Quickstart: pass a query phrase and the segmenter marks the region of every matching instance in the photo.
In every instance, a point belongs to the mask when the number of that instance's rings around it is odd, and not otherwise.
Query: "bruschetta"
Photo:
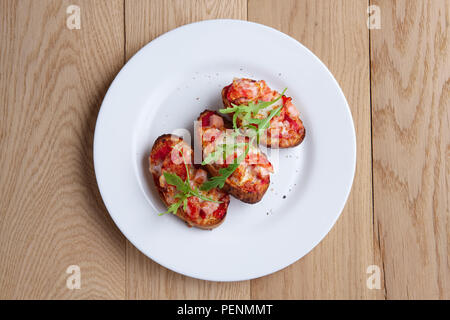
[[[204,229],[212,229],[218,227],[224,220],[226,216],[228,207],[230,201],[230,197],[225,191],[215,188],[208,191],[203,191],[198,188],[208,179],[207,173],[204,169],[194,166],[192,161],[193,157],[192,148],[181,138],[174,135],[165,134],[156,139],[152,148],[149,159],[150,169],[156,188],[164,204],[169,208],[168,212],[171,212],[186,222],[188,225]]]
[[[277,101],[272,104],[259,110],[252,117],[259,119],[263,119],[268,117],[271,111],[281,106],[281,110],[270,120],[270,125],[261,136],[260,142],[268,147],[277,148],[288,148],[297,146],[304,140],[305,134],[305,129],[298,110],[296,108],[292,102],[292,98],[286,96],[270,88],[264,80],[257,81],[250,79],[243,78],[239,79],[234,79],[231,84],[223,88],[222,93],[222,100],[225,108],[233,108],[233,105],[242,106],[246,106],[250,103],[257,104],[261,102]],[[240,127],[247,124],[245,119],[241,115],[237,115],[237,125]]]
[[[255,144],[249,142],[249,137],[243,136],[234,136],[235,130],[226,130],[231,127],[230,123],[217,113],[210,110],[206,110],[199,115],[196,131],[199,143],[201,143],[204,165],[211,175],[217,180],[225,177],[221,186],[224,190],[243,202],[250,203],[255,203],[261,200],[268,188],[270,183],[270,173],[273,173],[273,167],[266,157]],[[216,158],[215,162],[205,163],[206,159]],[[230,143],[234,143],[234,147],[228,148],[226,146],[230,146]],[[236,164],[238,166],[229,171]],[[239,163],[236,159],[241,159]]]

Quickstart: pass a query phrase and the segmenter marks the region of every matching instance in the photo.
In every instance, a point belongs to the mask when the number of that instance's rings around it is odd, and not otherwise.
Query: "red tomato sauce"
[[[203,114],[202,121],[202,126],[205,127],[210,126],[210,120],[211,116],[215,113],[213,112],[209,112],[204,115]]]
[[[227,209],[227,204],[226,202],[222,202],[219,206],[214,212],[213,214],[217,219],[221,219],[225,214]],[[223,201],[222,198],[221,201]]]
[[[157,150],[152,156],[152,160],[156,161],[160,161],[165,159],[167,155],[171,152],[172,149],[170,145],[166,144]]]
[[[168,158],[166,158],[165,161],[164,161],[161,169],[164,171],[171,173],[177,174],[183,181],[185,181],[187,177],[187,174],[185,165],[183,163],[179,164],[176,164],[171,161],[170,157]]]
[[[188,200],[187,205],[189,209],[188,209],[186,213],[189,212],[188,214],[191,219],[197,219],[199,215],[199,208],[198,206],[199,202],[198,198],[194,197],[189,197]]]
[[[286,112],[284,120],[287,120],[288,121],[290,125],[293,130],[298,131],[298,130],[300,127],[298,123],[293,119],[289,117],[287,113]]]

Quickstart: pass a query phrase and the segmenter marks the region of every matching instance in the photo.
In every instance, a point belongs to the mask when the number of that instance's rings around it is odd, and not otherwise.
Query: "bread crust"
[[[159,181],[160,175],[156,174],[154,168],[154,164],[152,164],[152,155],[158,150],[169,143],[170,145],[174,145],[182,141],[182,138],[174,135],[167,134],[163,134],[156,139],[152,148],[149,159],[150,167],[150,172],[152,175],[156,188],[161,199],[167,207],[171,204],[167,202],[166,192],[160,185]],[[229,203],[230,199],[229,195],[225,195],[221,201],[225,203],[225,214],[219,219],[210,219],[207,221],[200,223],[193,221],[187,214],[183,209],[182,205],[178,210],[176,216],[186,222],[189,227],[196,227],[202,229],[210,230],[216,228],[221,225],[224,221],[226,217]]]

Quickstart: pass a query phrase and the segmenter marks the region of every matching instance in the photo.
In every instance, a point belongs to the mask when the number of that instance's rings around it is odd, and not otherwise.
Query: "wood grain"
[[[386,296],[390,299],[450,299],[450,225],[449,214],[450,132],[449,128],[450,110],[450,67],[449,28],[450,2],[445,0],[417,1],[397,1],[372,1],[381,8],[382,28],[371,32],[373,127],[373,155],[375,220],[379,229],[381,249],[386,275]]]
[[[252,282],[252,298],[261,299],[352,299],[383,298],[383,290],[369,290],[366,286],[367,266],[379,263],[372,221],[371,138],[369,60],[368,30],[366,26],[368,2],[358,0],[332,1],[325,0],[277,1],[263,0],[250,0],[248,10],[249,20],[269,25],[297,39],[309,48],[326,64],[341,86],[351,108],[357,136],[357,168],[352,191],[345,209],[337,223],[324,240],[304,258],[284,270]]]
[[[146,44],[160,35],[185,24],[204,20],[225,18],[246,20],[247,16],[247,0],[154,0],[150,1],[144,0],[125,0],[126,28],[126,55],[128,59]]]
[[[81,30],[69,30],[66,26],[66,9],[73,1],[2,0],[0,4],[0,100],[0,148],[2,152],[0,160],[0,299],[76,299],[123,298],[125,294],[125,240],[113,224],[103,205],[97,189],[92,160],[92,141],[96,116],[105,91],[123,63],[123,5],[121,1],[75,1],[81,7]],[[66,287],[67,267],[74,264],[81,267],[81,290],[70,290]]]
[[[309,298],[342,299],[450,299],[450,223],[449,201],[450,153],[450,2],[446,0],[340,0],[150,0],[2,0],[0,7],[0,299],[295,299]],[[315,249],[297,263],[275,274],[255,280],[236,283],[215,283],[185,277],[163,268],[143,255],[128,242],[113,224],[102,202],[96,183],[92,160],[93,131],[100,104],[109,85],[126,60],[144,45],[161,34],[186,23],[207,19],[222,18],[247,19],[274,27],[297,39],[313,51],[328,67],[341,85],[352,111],[357,137],[357,169],[352,191],[345,209],[335,227]],[[81,30],[69,30],[66,26],[66,7],[73,4],[81,7]],[[381,266],[382,290],[369,290],[366,286],[368,265]],[[366,26],[368,4],[378,5],[381,10],[381,29],[369,31]],[[66,289],[67,267],[74,264],[81,267],[81,290]]]
[[[179,26],[192,22],[208,19],[225,18],[246,19],[247,2],[243,0],[224,1],[220,0],[166,0],[146,1],[126,0],[125,4],[126,24],[126,54],[127,60],[144,45],[159,35]],[[203,281],[182,276],[164,268],[149,259],[137,250],[131,243],[127,242],[127,298],[134,299],[250,299],[250,281],[232,283],[222,283]]]

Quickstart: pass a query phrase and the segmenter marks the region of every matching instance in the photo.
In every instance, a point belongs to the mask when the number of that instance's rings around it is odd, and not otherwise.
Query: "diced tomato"
[[[171,152],[172,149],[170,145],[166,144],[157,150],[152,156],[153,160],[156,161],[160,161],[165,159],[167,155]]]
[[[298,130],[300,127],[298,123],[293,119],[289,117],[287,113],[286,112],[284,120],[287,120],[292,128],[293,130],[298,131]]]
[[[268,175],[266,176],[261,178],[261,184],[266,184],[270,183],[270,176]]]
[[[231,83],[230,85],[229,85],[224,88],[225,92],[225,96],[226,96],[228,100],[232,100],[230,98],[230,89],[232,85]]]
[[[210,126],[210,120],[211,116],[215,113],[213,112],[208,112],[207,114],[202,117],[202,126],[205,127]]]
[[[278,97],[279,95],[279,93],[277,91],[273,90],[268,86],[264,80],[259,81],[259,83],[261,90],[261,92],[257,100],[266,101],[272,101]]]
[[[222,202],[213,214],[218,219],[220,219],[225,215],[226,211],[226,202]]]
[[[198,207],[199,202],[198,198],[194,197],[189,197],[188,200],[187,205],[188,207],[186,212],[191,219],[197,219],[200,213],[199,206]]]
[[[259,154],[247,154],[247,156],[245,160],[246,163],[251,164],[259,164],[259,162],[262,157],[259,156]]]
[[[255,154],[254,153],[252,154],[248,154],[245,160],[245,162],[251,165],[257,165],[266,168],[272,168],[272,166],[270,162],[269,162],[267,158],[259,153]]]
[[[163,171],[176,174],[183,180],[186,180],[187,176],[186,168],[184,164],[185,163],[175,164],[175,163],[171,161],[170,157],[169,157],[164,160],[164,161],[161,168],[162,170]]]
[[[260,156],[258,159],[259,162],[257,163],[261,166],[267,168],[272,168],[272,164],[269,161],[265,156]]]
[[[287,97],[284,95],[283,94],[282,99],[283,106],[286,106],[286,103],[292,100],[292,99],[291,97]]]
[[[228,100],[233,101],[237,99],[243,99],[241,98],[250,99],[254,99],[258,97],[259,93],[259,86],[258,82],[248,79],[242,78],[244,79],[238,79],[233,81],[233,82],[230,86],[226,87],[227,93],[226,95]]]

